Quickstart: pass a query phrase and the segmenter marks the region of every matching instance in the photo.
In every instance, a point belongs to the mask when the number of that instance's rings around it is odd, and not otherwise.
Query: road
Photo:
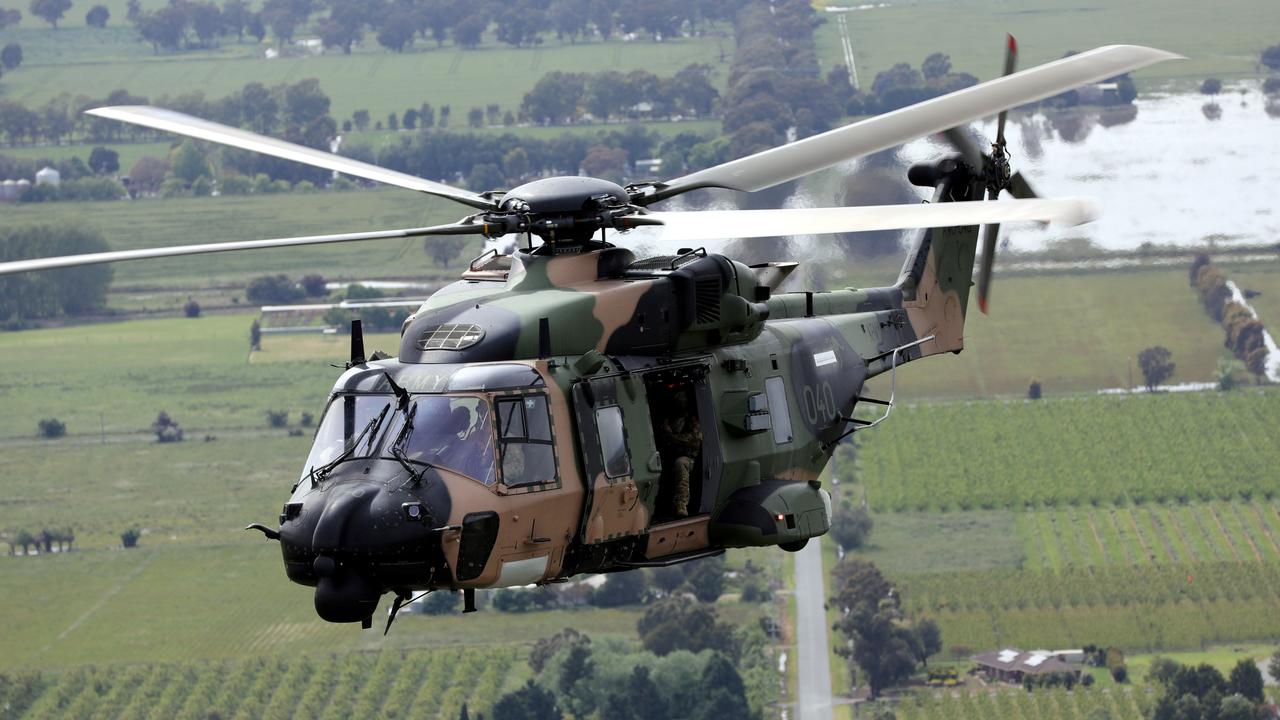
[[[831,677],[827,618],[824,607],[825,589],[820,538],[814,538],[802,550],[795,554],[796,570],[796,596],[797,618],[796,629],[798,664],[798,720],[831,720],[833,700]]]

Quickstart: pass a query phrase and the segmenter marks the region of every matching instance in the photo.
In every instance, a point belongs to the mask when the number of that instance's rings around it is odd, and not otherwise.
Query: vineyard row
[[[281,720],[324,720],[354,717],[405,718],[428,717],[455,720],[465,702],[471,711],[487,712],[500,695],[512,665],[519,660],[516,650],[496,649],[382,651],[317,657],[306,656],[257,658],[211,663],[169,663],[149,665],[87,667],[56,673],[0,673],[0,706],[6,718],[89,718],[141,720],[197,720],[205,718]]]

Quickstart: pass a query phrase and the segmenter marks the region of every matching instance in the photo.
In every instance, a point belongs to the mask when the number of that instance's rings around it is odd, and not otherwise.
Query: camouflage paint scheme
[[[459,473],[427,466],[419,483],[393,458],[363,458],[342,463],[320,482],[299,481],[281,519],[280,539],[289,576],[296,582],[317,586],[317,609],[328,620],[352,622],[372,614],[381,593],[429,589],[488,588],[560,581],[578,573],[613,571],[704,557],[730,547],[777,545],[794,550],[830,528],[830,500],[817,481],[839,438],[846,433],[866,379],[891,369],[893,350],[933,336],[901,353],[900,362],[961,349],[978,227],[923,231],[913,245],[898,281],[890,287],[772,295],[778,275],[704,252],[638,261],[629,250],[598,243],[564,255],[551,243],[485,264],[483,257],[458,281],[437,292],[405,323],[398,357],[357,364],[337,380],[332,396],[393,393],[392,381],[412,394],[472,392],[486,398],[546,396],[557,470],[551,482],[512,488],[500,477],[491,487]],[[660,439],[655,436],[666,394],[680,387],[692,390],[704,439],[687,518],[674,518]],[[628,468],[607,472],[598,420],[621,412]],[[934,202],[979,198],[982,182],[960,173],[941,179]],[[455,350],[431,346],[432,334],[445,325],[464,327],[480,340]],[[423,510],[416,519],[406,514],[415,503]]]

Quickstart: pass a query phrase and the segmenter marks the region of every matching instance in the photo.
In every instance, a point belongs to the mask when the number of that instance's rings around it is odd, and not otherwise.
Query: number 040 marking
[[[816,387],[807,384],[802,391],[802,399],[806,419],[811,426],[818,427],[822,422],[834,419],[838,413],[832,389],[827,381],[823,381]]]

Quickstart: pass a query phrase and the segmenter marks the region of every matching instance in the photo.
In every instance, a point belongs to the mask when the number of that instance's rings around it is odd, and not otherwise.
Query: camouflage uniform
[[[680,517],[688,516],[688,505],[690,497],[690,480],[695,460],[702,446],[702,432],[696,417],[691,411],[685,410],[664,420],[662,430],[666,440],[670,444],[673,451],[677,456],[674,462],[674,469],[676,476],[676,483],[673,501],[675,514]]]

